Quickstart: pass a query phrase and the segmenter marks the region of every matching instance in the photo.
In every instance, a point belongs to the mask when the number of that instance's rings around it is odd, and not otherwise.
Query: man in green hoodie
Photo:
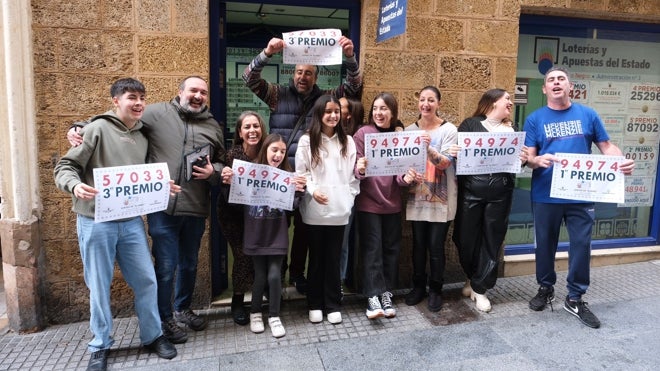
[[[87,346],[92,353],[87,370],[106,370],[108,352],[114,341],[111,336],[113,318],[110,303],[110,289],[116,260],[126,281],[134,292],[136,313],[138,317],[141,341],[148,350],[156,352],[160,357],[171,359],[177,355],[176,347],[163,335],[158,314],[156,277],[151,258],[143,221],[140,216],[98,223],[94,222],[95,210],[95,195],[100,191],[93,187],[94,181],[93,169],[98,168],[143,164],[147,155],[147,140],[141,132],[146,90],[142,83],[132,78],[126,78],[115,81],[110,90],[114,109],[92,119],[90,124],[83,129],[84,139],[80,145],[72,148],[60,160],[54,169],[55,183],[59,189],[72,194],[73,211],[77,213],[77,229],[79,246],[84,270],[84,278],[90,293],[90,326],[94,336]]]
[[[170,200],[167,210],[147,215],[149,232],[152,239],[152,253],[154,257],[158,288],[158,306],[164,335],[175,344],[187,342],[187,332],[177,324],[181,323],[198,332],[206,328],[207,319],[192,312],[191,307],[197,272],[198,255],[210,204],[210,185],[219,183],[221,170],[224,166],[224,148],[223,129],[213,117],[208,108],[208,84],[201,76],[188,76],[180,82],[178,95],[168,102],[160,102],[148,105],[144,111],[142,131],[148,140],[148,163],[167,162],[171,178],[181,187],[181,192]],[[66,135],[72,145],[79,145],[82,138],[73,127]],[[202,163],[191,164],[202,156]]]

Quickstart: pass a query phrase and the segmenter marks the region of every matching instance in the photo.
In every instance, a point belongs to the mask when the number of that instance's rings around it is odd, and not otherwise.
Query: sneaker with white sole
[[[475,305],[477,309],[478,310],[484,312],[490,312],[492,308],[489,300],[486,296],[485,294],[479,294],[473,291],[472,292],[470,296],[470,297],[472,301],[475,301]]]
[[[369,298],[368,299],[368,306],[366,312],[366,316],[370,319],[374,319],[378,318],[386,316],[385,315],[385,314],[384,310],[383,310],[380,302],[378,296],[374,296]]]
[[[328,322],[332,324],[338,324],[342,322],[342,318],[341,313],[337,311],[338,312],[334,312],[328,313],[327,318]]]
[[[551,310],[553,310],[552,303],[554,299],[554,288],[551,286],[540,286],[536,295],[530,300],[529,304],[529,308],[535,311],[541,311],[545,309],[546,305],[550,304]]]
[[[564,309],[571,314],[575,316],[584,324],[589,327],[594,328],[600,328],[600,322],[598,318],[592,313],[588,307],[588,303],[581,300],[571,300],[567,295],[564,305]]]
[[[392,299],[393,295],[391,292],[387,291],[388,292],[384,292],[381,296],[381,305],[384,312],[384,316],[387,318],[392,318],[396,316],[396,310],[393,305]]]
[[[250,330],[254,333],[261,333],[265,331],[264,324],[262,318],[262,313],[250,313]]]
[[[280,317],[271,317],[268,319],[268,323],[273,337],[278,338],[285,336],[286,332],[281,322]]]
[[[461,292],[464,297],[471,297],[472,292],[473,292],[471,287],[470,280],[467,280],[464,285]]]
[[[314,323],[318,323],[322,322],[323,318],[323,314],[321,310],[310,310],[309,313],[309,318],[310,322]]]

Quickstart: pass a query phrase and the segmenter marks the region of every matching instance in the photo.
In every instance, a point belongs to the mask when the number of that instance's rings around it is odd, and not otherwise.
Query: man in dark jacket
[[[362,88],[362,76],[354,52],[353,42],[348,38],[341,36],[338,42],[342,49],[345,57],[344,63],[347,73],[346,81],[336,88],[328,90],[321,90],[316,83],[319,72],[318,66],[312,65],[296,65],[294,74],[287,86],[270,83],[261,77],[261,71],[266,66],[273,55],[283,50],[285,45],[284,40],[277,38],[272,38],[264,50],[258,55],[253,60],[244,71],[243,78],[246,84],[252,91],[256,95],[269,106],[271,113],[269,123],[270,132],[280,134],[287,139],[287,155],[291,164],[295,168],[294,161],[298,140],[307,129],[311,118],[311,107],[319,96],[329,93],[338,99],[342,97],[360,99]],[[292,243],[289,272],[290,283],[294,284],[299,292],[304,294],[306,289],[306,281],[304,276],[305,262],[307,258],[307,242],[300,215],[297,210],[294,214],[295,229]]]
[[[158,289],[158,306],[163,333],[173,344],[187,342],[187,334],[176,322],[183,323],[197,332],[207,327],[207,320],[197,315],[190,309],[197,271],[198,254],[210,205],[210,185],[219,183],[219,173],[224,165],[224,146],[223,131],[208,109],[208,86],[205,80],[198,76],[189,76],[180,83],[178,96],[168,102],[160,102],[147,106],[142,117],[143,126],[142,130],[149,142],[148,151],[148,163],[167,162],[171,179],[181,186],[181,192],[170,200],[167,210],[147,215],[149,234],[152,239],[152,253],[154,257]],[[73,145],[79,144],[82,140],[72,127],[67,136]],[[174,304],[171,298],[174,291]],[[198,160],[195,166],[191,163]]]

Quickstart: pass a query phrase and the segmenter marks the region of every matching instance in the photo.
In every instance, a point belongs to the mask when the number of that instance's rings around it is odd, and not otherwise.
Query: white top
[[[347,225],[355,197],[359,192],[359,180],[355,178],[353,171],[356,160],[356,148],[352,137],[347,136],[347,154],[344,158],[341,153],[341,145],[336,134],[329,138],[322,133],[322,144],[320,150],[321,162],[312,168],[312,158],[310,144],[310,138],[308,134],[303,135],[299,140],[295,158],[296,173],[306,177],[306,194],[299,206],[303,222],[312,225]],[[328,195],[328,204],[323,206],[313,199],[312,195],[317,189]]]

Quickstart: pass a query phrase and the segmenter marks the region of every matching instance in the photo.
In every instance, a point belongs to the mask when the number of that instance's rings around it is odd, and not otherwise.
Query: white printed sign
[[[625,180],[625,205],[619,205],[627,207],[640,206],[653,206],[654,196],[653,191],[655,188],[655,178],[651,176],[645,177],[634,177],[628,176]]]
[[[283,53],[283,63],[288,64],[338,65],[342,64],[342,49],[339,43],[339,39],[342,35],[340,29],[314,29],[283,33],[283,39],[285,46]]]
[[[94,181],[94,186],[99,192],[95,198],[95,222],[102,222],[128,218],[165,210],[168,204],[170,195],[169,171],[166,163],[145,164],[99,168],[93,169]]]
[[[233,173],[228,202],[232,203],[256,206],[266,206],[286,210],[292,210],[295,192],[294,174],[282,170],[268,165],[260,164],[256,164],[239,160],[234,160],[232,168]]]
[[[521,173],[521,163],[519,158],[525,137],[526,132],[457,132],[458,143],[461,149],[458,153],[457,160],[457,175],[467,175],[497,173]]]
[[[660,84],[645,83],[647,84],[631,84],[629,92],[628,111],[632,114],[643,114],[654,115],[657,117],[660,113]]]
[[[584,154],[555,153],[560,160],[553,165],[553,174],[550,195],[551,197],[590,202],[623,203],[625,199],[624,195],[625,183],[624,175],[618,168],[619,164],[625,160],[623,156],[588,155]]]
[[[426,147],[422,139],[423,131],[400,131],[402,132],[372,133],[365,135],[365,156],[367,159],[366,176],[404,175],[410,168],[414,168],[418,173],[425,173],[427,154]]]

